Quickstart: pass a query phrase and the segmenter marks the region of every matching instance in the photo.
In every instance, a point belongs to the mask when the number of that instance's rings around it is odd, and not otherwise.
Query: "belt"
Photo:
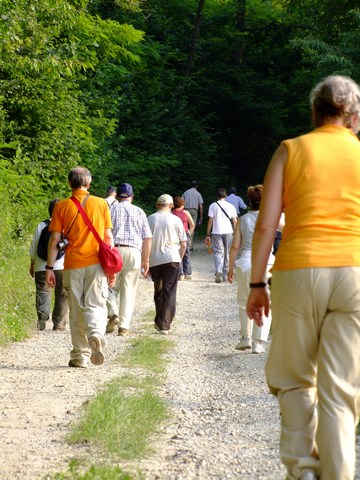
[[[115,247],[127,247],[131,248],[131,246],[123,244],[115,244]]]

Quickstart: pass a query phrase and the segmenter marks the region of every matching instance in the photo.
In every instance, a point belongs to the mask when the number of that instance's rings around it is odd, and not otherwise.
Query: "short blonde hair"
[[[345,126],[353,129],[356,134],[360,129],[360,86],[354,81],[348,77],[337,75],[327,77],[315,86],[310,95],[310,99],[313,110],[313,117],[316,128],[323,125],[327,118],[343,117],[345,119],[349,118],[349,124]],[[358,117],[356,125],[351,124],[351,118],[349,117],[356,113]]]

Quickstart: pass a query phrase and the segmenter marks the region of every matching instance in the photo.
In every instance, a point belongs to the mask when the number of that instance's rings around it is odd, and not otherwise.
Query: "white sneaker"
[[[249,337],[241,337],[240,341],[235,347],[236,350],[243,350],[250,349],[251,347],[251,338]]]
[[[254,340],[252,344],[252,353],[255,354],[259,354],[264,353],[265,350],[264,343],[266,343],[259,340]]]
[[[308,471],[306,472],[301,476],[301,480],[316,480],[317,478],[317,477],[314,472]]]

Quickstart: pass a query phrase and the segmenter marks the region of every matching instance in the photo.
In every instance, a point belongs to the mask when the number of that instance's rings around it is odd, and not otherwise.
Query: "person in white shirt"
[[[113,204],[114,206],[117,202],[116,195],[117,195],[117,191],[116,187],[112,186],[109,186],[107,189],[106,194],[107,192],[107,196],[105,199],[109,206],[110,208]]]
[[[237,213],[235,207],[231,204],[225,201],[226,196],[226,191],[224,188],[220,188],[217,193],[218,200],[210,205],[208,213],[207,235],[206,236],[205,242],[208,246],[212,245],[214,253],[215,271],[215,282],[219,283],[226,280],[228,271],[229,261],[229,251],[237,221]]]
[[[179,265],[184,255],[187,244],[187,236],[182,221],[176,216],[172,214],[171,210],[173,206],[173,198],[167,194],[163,194],[156,200],[157,211],[148,217],[148,221],[153,238],[150,254],[149,264],[150,266],[149,271],[154,284],[154,297],[156,313],[154,321],[156,330],[165,335],[169,333],[176,309],[176,297],[179,269]]]

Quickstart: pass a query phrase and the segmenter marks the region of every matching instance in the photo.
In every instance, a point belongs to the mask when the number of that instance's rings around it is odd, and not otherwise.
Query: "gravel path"
[[[285,477],[285,468],[280,464],[278,448],[279,428],[279,413],[276,400],[268,393],[264,376],[265,355],[254,355],[248,352],[236,352],[234,347],[238,340],[238,324],[235,286],[227,283],[214,284],[213,260],[202,244],[196,244],[192,260],[193,280],[179,282],[177,315],[174,322],[172,339],[175,345],[168,358],[167,381],[160,391],[171,407],[172,417],[163,428],[160,436],[154,440],[154,456],[122,466],[130,471],[140,468],[146,479],[177,480],[202,479],[278,480]],[[64,439],[82,404],[106,382],[124,373],[120,363],[113,361],[129,344],[129,338],[107,335],[106,361],[104,365],[86,370],[67,368],[70,345],[69,331],[57,332],[46,330],[37,333],[29,340],[0,351],[1,380],[0,385],[0,480],[36,480],[46,478],[47,473],[67,470],[67,464],[74,458],[86,458],[89,453],[88,446],[68,446]],[[134,336],[141,333],[140,319],[147,312],[154,309],[152,297],[153,291],[152,282],[141,279],[136,311],[133,321]],[[360,480],[359,460],[356,480]]]

